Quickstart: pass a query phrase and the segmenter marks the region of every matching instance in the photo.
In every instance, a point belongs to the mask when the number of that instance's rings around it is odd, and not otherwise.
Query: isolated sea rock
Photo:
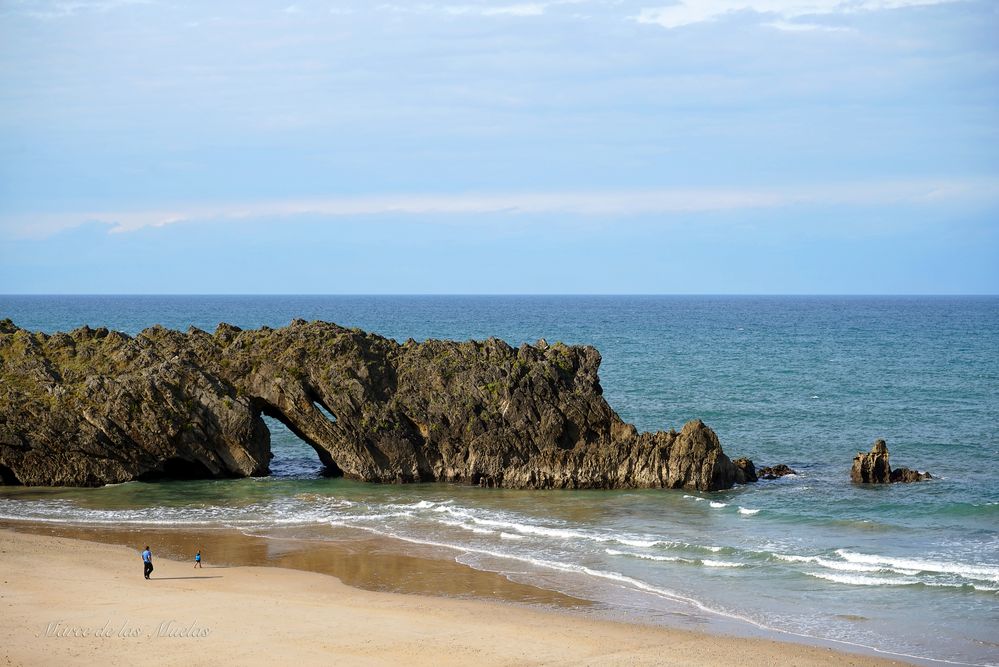
[[[904,468],[900,468],[893,471],[890,466],[888,449],[885,440],[879,439],[874,442],[870,453],[859,452],[854,458],[851,470],[851,480],[857,483],[873,483],[880,484],[900,482],[912,482],[933,478],[928,472],[920,472]]]
[[[883,439],[878,439],[874,443],[869,453],[860,452],[854,457],[851,470],[851,480],[857,483],[890,483],[890,472],[889,455],[886,443]]]
[[[401,344],[383,337],[322,322],[294,321],[288,328],[247,330],[221,323],[213,334],[193,328],[184,333],[153,326],[136,336],[87,327],[52,335],[25,331],[8,320],[0,322],[0,479],[6,484],[87,486],[161,477],[199,478],[268,475],[270,435],[260,415],[275,417],[312,447],[331,473],[372,482],[442,481],[515,488],[681,488],[707,491],[728,488],[746,474],[726,457],[714,432],[700,421],[690,421],[678,432],[641,433],[620,419],[604,400],[598,376],[600,354],[592,347],[545,343],[514,348],[500,340],[459,342],[432,340]]]
[[[777,464],[779,465],[763,467],[757,470],[758,479],[773,480],[788,475],[796,475],[797,472],[785,464]]]

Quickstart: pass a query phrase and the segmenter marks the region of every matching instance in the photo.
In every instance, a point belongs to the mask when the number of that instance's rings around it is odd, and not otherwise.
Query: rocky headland
[[[0,479],[4,484],[92,486],[140,479],[262,476],[269,473],[270,436],[261,414],[276,418],[313,448],[330,473],[373,482],[441,481],[516,488],[677,488],[711,491],[754,480],[752,461],[737,467],[724,453],[714,432],[697,419],[679,430],[643,434],[622,420],[604,399],[598,376],[600,356],[594,347],[539,343],[515,348],[500,340],[399,342],[330,323],[298,320],[283,328],[244,330],[222,323],[212,334],[192,327],[185,333],[154,326],[133,337],[114,331],[85,327],[52,335],[24,330],[6,319],[0,322]]]

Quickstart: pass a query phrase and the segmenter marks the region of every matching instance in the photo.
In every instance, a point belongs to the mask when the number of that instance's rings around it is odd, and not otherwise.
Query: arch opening
[[[326,450],[316,444],[276,407],[264,401],[258,401],[255,406],[258,414],[269,433],[271,454],[269,465],[271,477],[313,478],[318,477],[342,477],[343,472]],[[329,417],[335,424],[335,417],[330,413]],[[320,458],[317,466],[316,455]]]
[[[19,486],[22,484],[11,468],[4,465],[0,465],[0,485],[11,486]]]

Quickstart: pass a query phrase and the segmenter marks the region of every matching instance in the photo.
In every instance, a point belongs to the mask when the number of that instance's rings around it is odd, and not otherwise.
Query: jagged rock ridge
[[[6,320],[0,322],[0,473],[3,482],[36,485],[94,485],[160,477],[266,476],[270,457],[269,433],[260,415],[274,416],[312,446],[331,472],[362,480],[381,482],[443,481],[518,488],[620,488],[657,487],[718,490],[749,479],[723,452],[714,432],[700,421],[689,422],[678,432],[641,433],[620,419],[603,398],[598,376],[600,355],[593,347],[540,343],[513,348],[501,340],[458,342],[433,340],[404,343],[329,323],[295,320],[288,328],[245,330],[221,323],[213,334],[192,327],[185,333],[154,326],[135,336],[89,327],[52,335],[29,332]]]

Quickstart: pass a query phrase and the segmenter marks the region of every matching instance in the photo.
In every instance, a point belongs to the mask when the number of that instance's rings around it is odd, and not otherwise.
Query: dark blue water
[[[925,659],[999,665],[999,318],[999,297],[231,297],[0,297],[0,314],[23,327],[51,332],[88,324],[135,333],[155,323],[182,330],[192,325],[211,331],[222,320],[245,328],[284,325],[298,317],[359,327],[398,339],[500,337],[515,345],[540,339],[594,345],[603,353],[602,384],[611,407],[645,431],[679,426],[700,417],[717,431],[727,453],[764,464],[787,463],[799,475],[710,495],[675,492],[515,492],[443,486],[379,487],[318,478],[319,464],[311,450],[272,421],[276,456],[273,479],[165,484],[138,494],[134,485],[41,493],[23,490],[0,495],[0,516],[49,520],[226,525],[249,531],[328,527],[330,540],[341,530],[364,530],[430,546],[445,556],[516,579],[592,598],[612,608],[661,620],[726,618],[740,623]],[[866,489],[849,483],[851,457],[880,436],[888,440],[893,464],[931,471],[938,479],[918,484]]]

